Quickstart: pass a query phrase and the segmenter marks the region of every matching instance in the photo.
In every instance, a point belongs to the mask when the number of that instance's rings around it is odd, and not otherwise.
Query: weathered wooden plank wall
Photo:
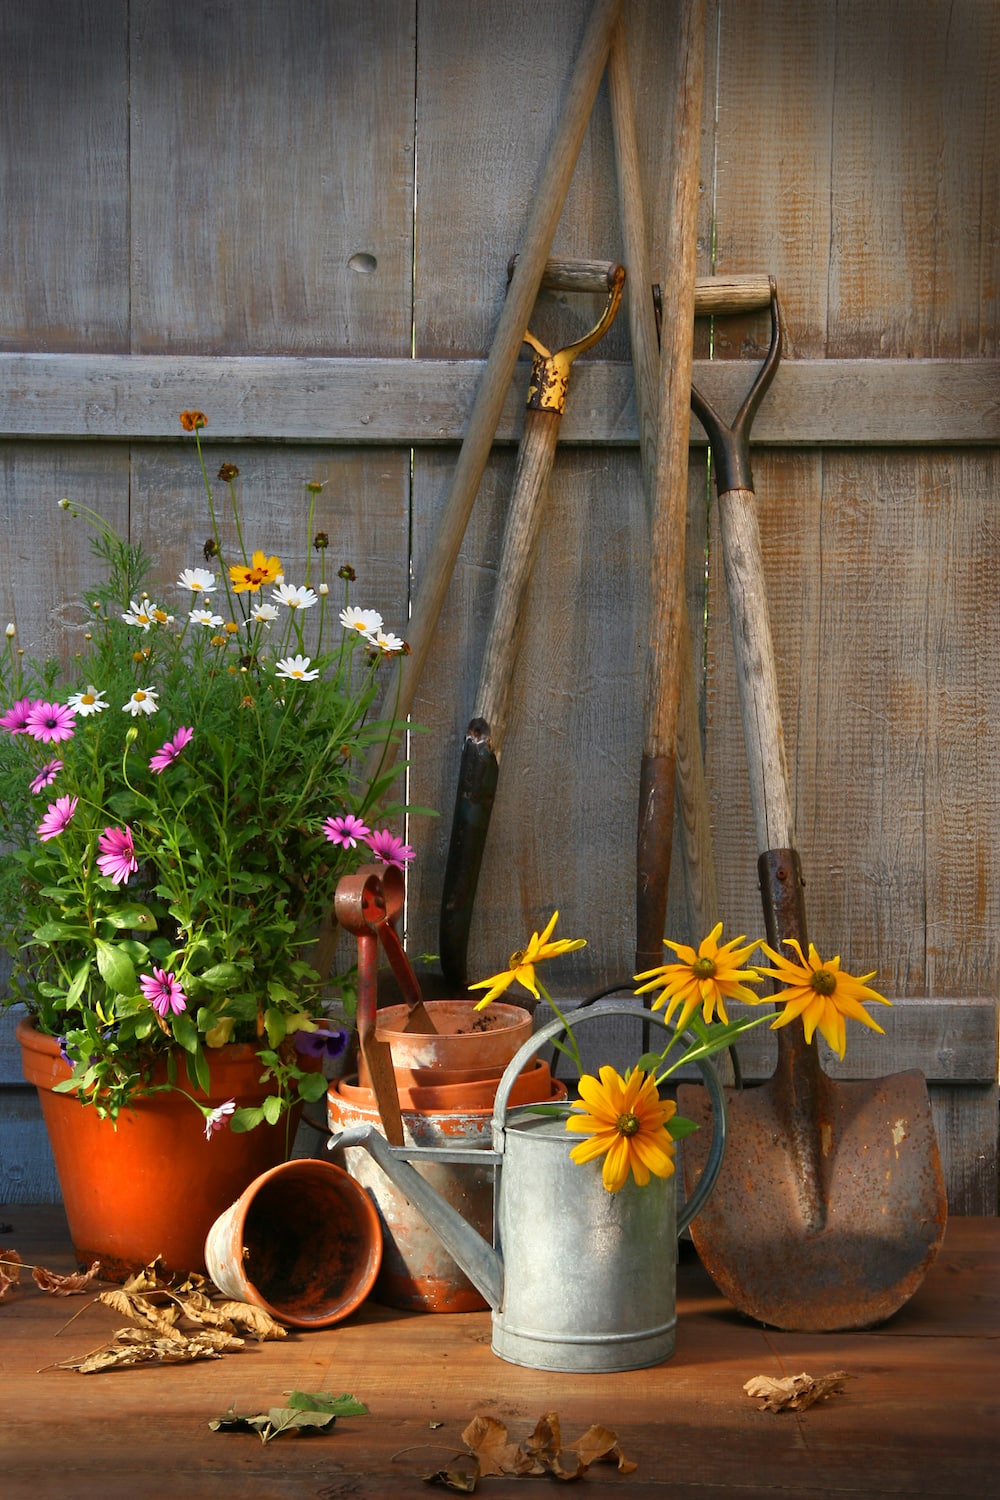
[[[205,531],[199,478],[190,454],[169,441],[181,405],[220,411],[208,462],[238,462],[249,530],[293,567],[304,559],[304,480],[325,479],[323,524],[361,578],[356,598],[401,623],[428,558],[476,368],[488,352],[503,298],[507,258],[518,246],[589,11],[586,0],[468,4],[461,0],[206,0],[195,18],[161,0],[42,0],[1,17],[0,395],[5,551],[0,607],[28,651],[59,646],[90,565],[79,535],[53,502],[69,492],[148,540],[165,587],[197,555]],[[998,346],[1000,17],[988,0],[908,0],[872,7],[859,0],[710,0],[702,152],[699,272],[765,271],[777,276],[788,332],[787,361],[759,421],[755,468],[798,829],[814,940],[879,977],[893,997],[995,997],[998,980],[998,777],[990,730],[1000,717],[994,505],[1000,474]],[[558,904],[562,931],[590,939],[551,976],[556,992],[573,998],[632,972],[634,850],[647,614],[646,526],[627,385],[627,320],[603,342],[586,394],[596,445],[570,414],[543,524],[473,941],[473,968],[490,973]],[[409,943],[416,954],[436,951],[438,902],[458,760],[492,605],[526,362],[470,523],[417,705],[411,795],[442,813],[410,829],[421,855],[410,886]],[[761,930],[726,609],[702,447],[693,448],[687,583],[701,680],[719,907],[729,933]],[[654,274],[670,294],[662,256],[670,197],[664,182],[675,13],[659,0],[626,0],[626,20]],[[936,1063],[956,1201],[983,1211],[995,1157],[994,1063],[980,1026],[974,1037],[976,1089]],[[609,105],[602,87],[555,241],[558,253],[611,259],[622,255]],[[44,1181],[39,1132],[5,1124],[0,1135],[0,1195],[41,1196]],[[699,355],[750,362],[762,353],[764,322],[721,322]],[[556,298],[539,307],[538,332],[558,343],[578,333],[594,311],[587,299]],[[923,421],[885,415],[876,375],[892,364]],[[337,403],[336,359],[363,360],[372,403]],[[675,853],[668,932],[695,940]],[[456,361],[457,409],[444,412],[440,369]],[[979,402],[968,399],[968,367],[981,372]],[[9,1046],[0,1078],[19,1077]],[[897,1065],[890,1036],[882,1071]]]

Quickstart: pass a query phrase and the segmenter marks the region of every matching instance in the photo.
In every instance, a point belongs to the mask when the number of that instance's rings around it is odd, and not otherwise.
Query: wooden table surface
[[[123,1319],[88,1295],[67,1300],[42,1294],[26,1275],[0,1304],[0,1495],[4,1500],[56,1496],[72,1500],[166,1497],[176,1500],[382,1499],[438,1493],[422,1480],[463,1453],[461,1433],[476,1412],[503,1420],[515,1441],[527,1436],[543,1413],[557,1411],[568,1441],[596,1422],[611,1427],[637,1470],[628,1476],[600,1464],[584,1476],[584,1495],[739,1500],[778,1494],[792,1500],[820,1497],[978,1497],[1000,1493],[1000,1219],[954,1218],[937,1262],[912,1300],[882,1328],[860,1334],[792,1335],[758,1327],[732,1312],[686,1247],[678,1275],[679,1344],[673,1360],[650,1370],[603,1376],[550,1374],[509,1365],[490,1353],[489,1314],[416,1315],[368,1304],[341,1326],[248,1347],[217,1361],[85,1375],[51,1366],[99,1347]],[[311,1438],[281,1437],[264,1446],[256,1435],[213,1433],[208,1422],[231,1407],[252,1413],[277,1404],[290,1390],[350,1392],[368,1405],[369,1416],[339,1419],[332,1431]],[[73,1270],[73,1258],[60,1208],[0,1208],[0,1245],[55,1270]],[[742,1392],[754,1375],[826,1374],[839,1369],[851,1373],[845,1392],[803,1412],[766,1413]],[[476,1493],[500,1497],[546,1493],[549,1480],[483,1477]]]

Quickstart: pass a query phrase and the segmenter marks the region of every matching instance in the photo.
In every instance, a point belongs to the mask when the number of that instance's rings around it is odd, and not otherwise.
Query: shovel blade
[[[809,1203],[798,1165],[789,1145],[782,1094],[773,1081],[744,1091],[726,1090],[729,1147],[713,1195],[691,1227],[692,1240],[709,1275],[735,1308],[750,1317],[785,1330],[814,1332],[868,1328],[887,1319],[916,1291],[940,1248],[947,1219],[947,1200],[924,1075],[915,1071],[871,1081],[832,1084],[817,1129],[821,1168],[819,1198]],[[678,1090],[678,1111],[703,1127],[684,1141],[684,1177],[689,1195],[704,1169],[711,1133],[711,1105],[704,1087],[683,1084]]]
[[[359,1035],[360,1048],[375,1096],[379,1114],[386,1138],[391,1145],[400,1146],[404,1145],[404,1138],[398,1091],[389,1043],[377,1039],[373,1029]]]

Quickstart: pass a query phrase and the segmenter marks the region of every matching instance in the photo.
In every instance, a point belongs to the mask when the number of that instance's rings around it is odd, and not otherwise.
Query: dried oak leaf
[[[140,1324],[148,1324],[164,1338],[179,1340],[185,1336],[176,1328],[180,1310],[176,1304],[170,1303],[165,1307],[153,1302],[147,1295],[135,1295],[128,1284],[122,1287],[101,1292],[98,1300],[120,1314]]]
[[[469,1470],[454,1468],[437,1470],[430,1474],[423,1476],[423,1483],[431,1485],[437,1485],[461,1493],[472,1493],[476,1491],[479,1475],[478,1464]]]
[[[506,1474],[521,1477],[546,1475],[566,1481],[582,1478],[591,1464],[600,1461],[615,1461],[623,1474],[633,1472],[637,1466],[622,1454],[615,1432],[596,1423],[574,1442],[563,1447],[559,1415],[551,1411],[540,1418],[530,1436],[518,1445],[510,1441],[504,1424],[481,1414],[477,1415],[463,1432],[462,1438],[475,1454],[482,1475]]]
[[[14,1250],[0,1250],[0,1301],[4,1298],[11,1287],[18,1284],[23,1263],[19,1254]]]
[[[58,1296],[67,1296],[79,1294],[88,1289],[98,1274],[100,1267],[100,1260],[95,1260],[87,1271],[64,1274],[58,1274],[38,1265],[32,1272],[34,1281],[43,1292]]]
[[[760,1401],[759,1410],[778,1412],[785,1410],[803,1410],[835,1394],[842,1394],[846,1381],[854,1377],[847,1371],[837,1371],[815,1379],[804,1372],[797,1375],[778,1379],[762,1375],[751,1378],[743,1387],[747,1395]]]

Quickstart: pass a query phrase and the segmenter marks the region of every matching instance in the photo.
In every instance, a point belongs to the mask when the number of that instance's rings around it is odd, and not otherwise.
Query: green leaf
[[[128,995],[134,993],[137,987],[136,973],[132,961],[120,947],[112,944],[96,936],[94,940],[99,973],[109,988],[117,993]]]
[[[50,920],[45,922],[32,933],[32,937],[36,942],[47,943],[69,938],[78,939],[88,937],[87,928],[81,926],[54,920]]]
[[[261,1107],[264,1117],[269,1124],[273,1125],[277,1123],[283,1112],[283,1101],[280,1095],[270,1095],[264,1099]]]
[[[322,1071],[303,1075],[298,1081],[297,1086],[299,1097],[308,1102],[313,1102],[325,1096],[328,1088],[328,1081]]]
[[[242,976],[241,970],[232,962],[226,961],[217,964],[205,970],[197,976],[200,983],[213,990],[222,990],[230,988],[241,980]]]
[[[173,1017],[172,1027],[175,1040],[187,1053],[194,1054],[199,1050],[199,1040],[197,1030],[192,1020],[186,1012]]]
[[[328,1392],[313,1393],[293,1391],[288,1394],[287,1406],[295,1409],[327,1412],[337,1416],[368,1415],[370,1410],[361,1402],[348,1393],[335,1396]]]
[[[683,1116],[676,1115],[667,1122],[666,1127],[669,1134],[674,1140],[680,1140],[692,1134],[701,1127],[695,1122]]]
[[[230,1130],[236,1133],[243,1133],[255,1129],[264,1122],[264,1113],[261,1107],[239,1107],[230,1118]]]
[[[108,921],[115,928],[148,931],[156,931],[156,918],[146,905],[135,903],[108,909],[101,913],[101,920]]]

